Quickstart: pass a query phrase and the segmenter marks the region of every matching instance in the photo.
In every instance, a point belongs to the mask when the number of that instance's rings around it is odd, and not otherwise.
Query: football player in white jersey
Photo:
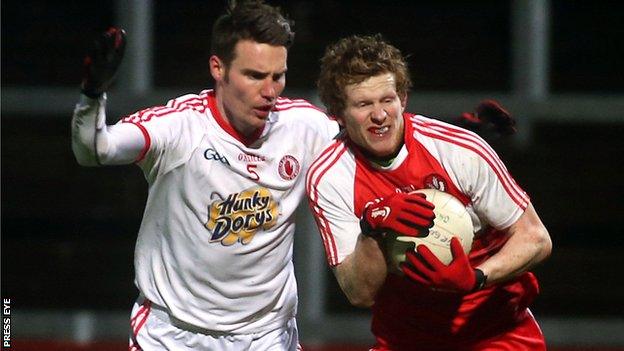
[[[528,196],[515,182],[500,159],[487,143],[473,132],[433,119],[405,112],[408,90],[411,84],[406,63],[399,50],[386,42],[379,36],[355,36],[343,39],[328,47],[322,60],[319,82],[319,93],[328,110],[347,131],[329,145],[309,168],[306,184],[309,201],[321,233],[328,260],[344,293],[355,306],[373,307],[372,330],[376,338],[375,350],[545,350],[544,338],[528,307],[538,292],[537,280],[528,270],[548,257],[552,246],[549,234],[539,218]],[[412,192],[424,188],[433,188],[452,194],[465,205],[477,230],[471,251],[466,255],[456,237],[449,242],[454,259],[447,267],[423,244],[408,252],[400,273],[389,272],[383,247],[384,233],[389,230],[412,236],[426,236],[433,220],[433,205]]]
[[[258,1],[244,1],[230,6],[214,25],[209,66],[216,88],[172,99],[165,105],[145,109],[123,118],[115,125],[105,125],[106,93],[123,55],[126,34],[120,28],[111,28],[98,39],[93,50],[86,58],[81,97],[72,118],[72,148],[80,165],[92,166],[134,163],[141,168],[149,186],[148,197],[135,248],[135,281],[140,293],[132,312],[130,350],[299,350],[296,322],[297,293],[292,260],[295,210],[304,196],[305,173],[314,156],[338,131],[338,125],[314,106],[303,100],[282,98],[287,68],[287,54],[294,37],[290,23],[278,9]]]

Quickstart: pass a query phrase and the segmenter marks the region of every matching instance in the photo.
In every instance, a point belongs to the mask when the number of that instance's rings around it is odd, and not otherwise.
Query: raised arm
[[[106,116],[105,112],[106,102],[106,91],[113,82],[119,66],[122,60],[126,42],[124,30],[119,28],[111,28],[96,38],[93,46],[85,58],[83,64],[83,77],[81,85],[81,98],[74,111],[72,119],[72,149],[78,163],[84,166],[91,166],[133,163],[141,152],[145,144],[144,136],[137,127],[129,124],[106,125]]]

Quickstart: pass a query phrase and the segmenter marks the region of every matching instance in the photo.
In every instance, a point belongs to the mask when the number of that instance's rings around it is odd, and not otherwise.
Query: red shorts
[[[489,338],[468,344],[463,343],[459,340],[452,343],[446,343],[437,347],[421,347],[424,345],[418,345],[418,341],[414,340],[411,345],[403,345],[399,346],[389,345],[384,345],[383,341],[378,340],[378,344],[369,350],[374,351],[477,351],[545,351],[546,347],[544,337],[537,323],[530,312],[513,327],[502,333]]]

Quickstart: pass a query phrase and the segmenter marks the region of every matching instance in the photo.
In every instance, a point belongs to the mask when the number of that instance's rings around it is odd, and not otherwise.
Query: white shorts
[[[298,332],[295,318],[291,319],[284,327],[271,331],[259,334],[228,334],[212,333],[179,323],[174,323],[164,308],[155,305],[140,295],[133,307],[130,322],[130,330],[129,351],[174,350],[179,351],[226,350],[237,351],[241,350],[254,351],[293,351],[302,350],[298,340]]]

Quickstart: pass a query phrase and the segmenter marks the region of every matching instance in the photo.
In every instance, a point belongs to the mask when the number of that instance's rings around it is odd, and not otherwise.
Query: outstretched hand
[[[485,282],[486,277],[480,269],[475,269],[471,266],[467,256],[464,252],[460,242],[455,236],[450,241],[450,246],[453,259],[448,266],[442,262],[424,245],[418,245],[416,249],[417,253],[411,250],[406,253],[406,261],[401,265],[401,269],[406,277],[416,282],[430,287],[434,289],[462,293],[468,293],[482,288]]]
[[[108,89],[114,80],[116,74],[123,57],[126,44],[126,34],[123,29],[116,27],[111,27],[95,39],[92,47],[85,57],[83,63],[83,74],[81,86],[82,93],[92,98],[97,98]]]

